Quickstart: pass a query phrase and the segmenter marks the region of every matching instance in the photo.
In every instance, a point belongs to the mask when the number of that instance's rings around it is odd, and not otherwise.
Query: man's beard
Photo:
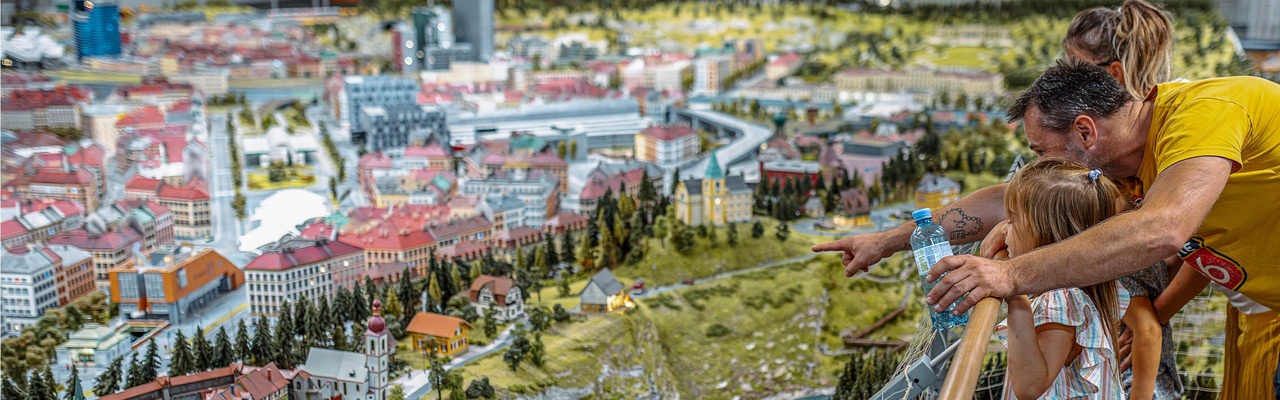
[[[1064,150],[1063,157],[1083,164],[1091,169],[1099,169],[1105,171],[1107,170],[1103,166],[1103,162],[1086,153],[1083,148],[1073,145],[1068,145]]]

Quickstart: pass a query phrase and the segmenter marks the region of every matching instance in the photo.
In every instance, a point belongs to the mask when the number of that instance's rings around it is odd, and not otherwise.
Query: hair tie
[[[1101,174],[1102,173],[1099,169],[1095,169],[1090,171],[1088,176],[1091,182],[1096,182],[1098,178]]]

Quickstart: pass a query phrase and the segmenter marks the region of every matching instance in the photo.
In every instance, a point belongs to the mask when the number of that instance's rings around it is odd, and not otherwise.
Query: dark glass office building
[[[76,51],[78,59],[86,57],[121,54],[121,39],[119,27],[119,14],[118,5],[112,2],[98,2],[83,0],[75,0],[73,4],[71,15],[75,37]]]

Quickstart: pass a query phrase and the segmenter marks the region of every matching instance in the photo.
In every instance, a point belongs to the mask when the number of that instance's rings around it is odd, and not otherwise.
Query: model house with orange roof
[[[411,346],[414,351],[433,352],[438,355],[453,356],[465,352],[469,345],[468,335],[471,325],[464,320],[455,317],[425,312],[419,312],[414,317],[406,330],[411,338]]]

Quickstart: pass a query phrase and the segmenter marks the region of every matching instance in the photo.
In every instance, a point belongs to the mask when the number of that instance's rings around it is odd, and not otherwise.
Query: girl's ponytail
[[[1144,0],[1127,0],[1118,8],[1119,19],[1116,28],[1113,45],[1116,57],[1122,64],[1126,89],[1137,99],[1144,99],[1157,84],[1169,81],[1171,76],[1171,64],[1174,39],[1172,20],[1164,10]]]

